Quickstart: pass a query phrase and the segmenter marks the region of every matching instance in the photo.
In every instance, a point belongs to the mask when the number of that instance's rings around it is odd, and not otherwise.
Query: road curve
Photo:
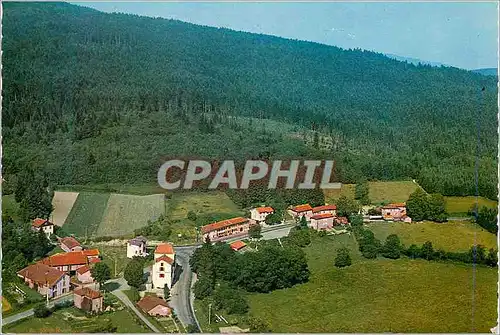
[[[137,315],[152,331],[156,333],[160,333],[160,331],[137,309],[134,305],[124,293],[120,290],[116,290],[112,292],[112,293]]]

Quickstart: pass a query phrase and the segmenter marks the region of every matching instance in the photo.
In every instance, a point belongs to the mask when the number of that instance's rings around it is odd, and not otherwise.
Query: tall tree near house
[[[129,285],[136,288],[139,288],[144,282],[143,263],[137,260],[131,260],[127,265],[124,271],[124,277],[128,284]]]
[[[402,248],[401,243],[399,237],[395,234],[390,234],[386,239],[386,241],[382,249],[382,255],[387,258],[396,259],[400,257],[401,252]]]
[[[249,229],[248,233],[250,238],[255,239],[260,239],[262,236],[261,232],[261,228],[260,224],[254,224],[249,227]]]
[[[356,184],[355,189],[355,199],[359,201],[362,205],[366,205],[370,204],[369,193],[369,185],[367,180],[366,179],[362,179]]]
[[[415,221],[421,221],[427,218],[429,213],[429,207],[427,198],[427,194],[422,188],[418,188],[412,193],[411,193],[406,203],[407,210],[407,214]]]
[[[299,222],[299,227],[302,228],[307,228],[308,226],[307,220],[305,216],[306,215],[302,216]]]
[[[101,288],[103,283],[111,278],[111,271],[108,265],[102,262],[99,262],[94,265],[91,269],[91,274],[94,279],[98,284],[99,282],[99,288]]]
[[[164,294],[164,299],[167,300],[169,299],[170,295],[170,289],[166,283],[164,286],[163,292]]]
[[[428,198],[428,215],[427,219],[438,222],[444,222],[447,220],[446,205],[444,197],[440,194],[431,194]]]
[[[354,200],[345,196],[340,196],[338,200],[337,201],[337,214],[340,216],[349,216],[353,214],[357,214],[358,213],[360,208],[359,207],[358,203]]]

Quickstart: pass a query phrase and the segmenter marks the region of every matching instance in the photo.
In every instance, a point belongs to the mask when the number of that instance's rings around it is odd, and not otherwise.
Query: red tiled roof
[[[38,284],[43,285],[47,283],[52,286],[61,278],[65,275],[65,272],[59,270],[46,265],[41,263],[37,263],[28,266],[25,268],[17,272],[20,275],[25,278],[27,278]]]
[[[273,213],[274,211],[275,210],[271,207],[260,207],[256,208],[257,212],[260,213]]]
[[[304,205],[299,205],[291,208],[291,210],[298,213],[303,212],[311,211],[312,209],[312,207],[308,204],[302,204]]]
[[[169,257],[165,255],[163,256],[162,256],[156,259],[155,262],[164,261],[170,264],[171,266],[174,262],[174,260]]]
[[[80,246],[80,244],[75,238],[71,237],[63,237],[60,242],[70,249],[74,248],[75,247]]]
[[[331,218],[335,216],[334,215],[330,213],[325,213],[321,214],[318,214],[311,216],[311,219],[318,220],[327,218]]]
[[[32,225],[32,226],[37,228],[41,227],[45,225],[54,225],[49,221],[45,219],[37,218],[33,220]]]
[[[82,251],[84,255],[88,257],[93,256],[99,256],[100,253],[98,249],[87,249]]]
[[[155,296],[147,295],[146,294],[138,303],[137,301],[137,306],[147,313],[154,308],[159,305],[170,308],[165,300],[162,299]]]
[[[237,251],[245,247],[247,245],[242,241],[238,241],[240,240],[236,241],[230,244],[231,249],[235,250],[236,251]]]
[[[314,213],[322,211],[332,210],[336,210],[336,205],[332,204],[334,205],[326,205],[314,207],[312,210],[313,212]]]
[[[237,218],[234,218],[217,222],[207,225],[201,227],[201,230],[203,234],[222,228],[234,225],[246,223],[249,221],[247,218],[239,217],[235,217]]]
[[[348,224],[348,219],[345,217],[338,217],[334,219],[334,222],[338,224]]]
[[[406,204],[404,203],[392,203],[382,207],[384,209],[394,209],[404,207],[406,207]]]
[[[88,287],[84,287],[82,288],[81,288],[74,290],[74,294],[81,296],[84,296],[91,299],[95,299],[103,296],[101,294],[99,291],[96,291]]]
[[[173,246],[171,243],[162,243],[164,244],[159,244],[155,249],[154,253],[159,254],[175,254]]]
[[[60,253],[53,255],[41,260],[42,263],[54,267],[58,266],[73,265],[78,265],[87,264],[87,258],[82,251],[73,251],[75,252]]]
[[[92,264],[101,262],[102,261],[98,258],[91,258],[90,260],[89,258],[89,263]]]
[[[78,273],[81,274],[87,273],[85,272],[90,271],[90,267],[88,265],[84,265],[86,266],[81,267],[75,271]]]

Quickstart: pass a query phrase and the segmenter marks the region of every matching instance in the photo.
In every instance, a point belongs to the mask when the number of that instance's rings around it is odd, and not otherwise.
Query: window
[[[163,267],[164,265],[163,261],[162,263],[161,261],[160,266]]]
[[[160,275],[159,273],[159,278],[164,278],[165,275],[162,273]]]
[[[160,271],[164,271],[164,267],[160,267]]]

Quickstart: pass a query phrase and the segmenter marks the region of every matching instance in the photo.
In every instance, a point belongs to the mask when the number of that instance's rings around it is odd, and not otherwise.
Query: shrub
[[[51,312],[46,306],[44,303],[40,303],[34,307],[34,313],[35,317],[39,318],[43,318],[48,317],[51,313]]]
[[[348,249],[344,247],[344,248],[337,249],[337,254],[335,260],[335,266],[339,268],[350,266],[352,263],[349,253],[349,251]]]
[[[134,303],[139,301],[140,299],[140,295],[137,289],[133,287],[129,290],[129,294],[130,298]]]

